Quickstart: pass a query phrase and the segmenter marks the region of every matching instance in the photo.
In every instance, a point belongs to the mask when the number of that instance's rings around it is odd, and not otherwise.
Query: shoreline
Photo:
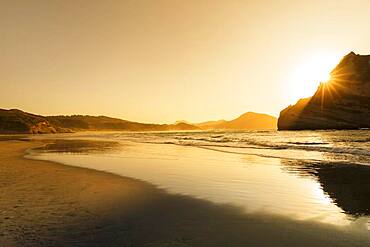
[[[45,145],[40,142],[18,141],[0,141],[0,159],[1,163],[0,172],[1,184],[0,195],[7,200],[0,200],[1,209],[0,218],[0,245],[19,246],[27,245],[36,246],[46,243],[57,243],[63,245],[64,240],[54,236],[45,236],[44,230],[49,231],[61,223],[78,228],[82,231],[88,229],[94,231],[94,228],[85,226],[98,223],[99,216],[110,217],[108,210],[116,209],[113,202],[124,200],[127,208],[137,201],[142,203],[145,198],[140,198],[140,194],[149,194],[155,188],[148,184],[143,182],[96,170],[69,166],[53,162],[24,158],[27,150]],[[61,236],[65,235],[64,229],[59,229]],[[139,195],[133,201],[134,194]],[[85,227],[79,226],[84,221]]]
[[[170,194],[145,182],[108,173],[89,169],[69,166],[52,162],[23,158],[27,149],[35,147],[41,143],[36,141],[0,141],[0,224],[0,246],[38,246],[43,245],[66,246],[232,246],[270,246],[349,246],[366,246],[370,238],[351,232],[346,232],[343,228],[306,221],[296,221],[286,218],[262,214],[250,215],[244,213],[241,209],[228,205],[219,205],[186,196]]]

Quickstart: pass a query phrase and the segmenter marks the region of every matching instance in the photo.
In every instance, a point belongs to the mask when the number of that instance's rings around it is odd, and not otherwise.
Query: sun
[[[313,95],[320,83],[324,83],[330,80],[330,73],[339,62],[341,57],[333,54],[325,53],[317,53],[315,54],[311,54],[305,57],[302,61],[297,63],[293,68],[288,90],[289,95],[289,99],[291,103],[295,103],[298,99],[303,98],[309,97]]]

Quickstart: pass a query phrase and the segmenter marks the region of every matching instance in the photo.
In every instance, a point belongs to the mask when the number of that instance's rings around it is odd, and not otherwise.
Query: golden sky
[[[96,115],[104,115],[145,122],[173,122],[177,120],[201,121],[213,119],[231,119],[247,111],[261,112],[277,116],[279,111],[299,98],[310,95],[318,84],[341,57],[352,51],[362,54],[370,54],[370,0],[364,0],[265,0],[224,1],[181,0],[132,1],[116,0],[0,0],[0,108],[17,108],[44,115],[78,113]]]

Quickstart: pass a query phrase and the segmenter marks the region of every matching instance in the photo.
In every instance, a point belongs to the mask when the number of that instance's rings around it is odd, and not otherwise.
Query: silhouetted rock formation
[[[276,129],[277,124],[277,120],[275,117],[265,114],[256,113],[252,112],[247,112],[235,119],[230,121],[222,120],[215,121],[211,121],[195,124],[197,126],[201,128],[206,130],[210,129],[217,130],[251,130],[272,129]]]
[[[285,130],[322,129],[347,129],[370,128],[370,55],[357,55],[352,52],[345,56],[331,73],[331,79],[325,83],[321,83],[316,92],[312,97],[299,100],[295,105],[288,107],[281,112],[278,121],[278,130]]]

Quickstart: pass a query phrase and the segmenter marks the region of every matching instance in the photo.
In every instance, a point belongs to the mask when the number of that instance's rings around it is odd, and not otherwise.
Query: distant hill
[[[0,109],[0,133],[10,134],[23,133],[37,134],[44,133],[60,133],[90,130],[105,130],[128,131],[159,131],[182,130],[199,130],[199,127],[185,123],[167,124],[151,124],[141,123],[103,116],[74,115],[70,116],[43,116],[32,114],[15,109],[8,110]]]
[[[194,124],[197,126],[203,129],[209,129],[216,128],[214,127],[222,124],[223,124],[227,122],[226,120],[217,120],[215,121],[208,121],[200,123]]]
[[[352,52],[343,58],[337,66],[332,70],[330,80],[325,83],[321,83],[313,97],[301,99],[294,105],[289,106],[281,111],[278,122],[279,130],[327,129],[349,129],[370,128],[370,55],[359,55]]]
[[[52,126],[48,121],[46,117],[41,116],[28,113],[16,109],[6,110],[0,109],[0,133],[10,134],[15,133],[52,133],[63,132],[67,131],[60,128],[56,126]]]
[[[68,133],[78,131],[162,131],[195,130],[220,130],[218,129],[228,130],[276,129],[276,118],[268,115],[248,112],[235,119],[230,121],[222,120],[193,124],[183,121],[179,121],[174,124],[152,124],[135,122],[103,116],[76,115],[66,116],[42,116],[29,113],[17,109],[5,110],[0,108],[0,133],[5,134],[13,134],[28,133],[32,134],[55,133]]]
[[[252,112],[248,112],[243,114],[237,118],[233,120],[229,121],[224,120],[212,121],[194,124],[202,129],[207,130],[249,130],[272,129],[277,129],[277,120],[275,117],[265,114],[256,113]]]
[[[181,130],[197,130],[200,128],[186,123],[164,124],[151,124],[135,122],[114,118],[103,116],[74,115],[70,116],[52,116],[46,117],[52,125],[54,125],[75,130],[116,130],[139,131],[158,131]]]

